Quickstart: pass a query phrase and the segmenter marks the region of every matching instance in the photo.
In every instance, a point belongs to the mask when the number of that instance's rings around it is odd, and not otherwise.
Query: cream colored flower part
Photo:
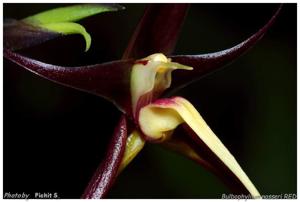
[[[133,114],[135,117],[136,107],[139,98],[149,92],[155,89],[155,91],[162,91],[170,87],[171,83],[171,71],[178,69],[188,70],[192,70],[193,68],[188,66],[182,65],[178,63],[171,62],[171,60],[164,55],[160,53],[156,53],[149,56],[138,61],[143,61],[146,63],[140,63],[138,62],[133,66],[131,74],[131,88],[132,104]]]
[[[145,135],[151,139],[156,140],[164,140],[169,137],[170,137],[174,129],[181,123],[185,122],[211,150],[236,176],[246,188],[249,192],[254,198],[260,198],[260,194],[255,187],[233,156],[229,151],[223,144],[209,127],[203,119],[199,113],[193,106],[192,104],[185,99],[180,97],[173,97],[175,98],[157,100],[157,101],[144,107],[140,110],[139,119],[139,124],[142,131]]]

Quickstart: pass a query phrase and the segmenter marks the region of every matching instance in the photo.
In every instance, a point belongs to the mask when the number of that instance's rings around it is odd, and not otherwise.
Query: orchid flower
[[[23,49],[63,35],[72,34],[81,34],[86,42],[85,52],[90,48],[92,38],[83,26],[74,22],[80,19],[103,12],[120,10],[125,8],[114,4],[90,4],[70,6],[46,11],[26,18],[22,20],[9,20],[4,23],[4,57],[22,67],[42,77],[63,85],[100,96],[112,102],[122,113],[120,120],[116,127],[104,160],[99,165],[81,198],[101,198],[105,197],[117,177],[143,148],[146,143],[158,143],[195,161],[219,177],[235,194],[249,194],[254,198],[260,198],[260,193],[241,167],[232,154],[207,124],[192,103],[183,97],[173,96],[177,89],[181,88],[207,74],[217,70],[228,64],[246,52],[259,41],[274,22],[279,13],[281,6],[264,26],[255,33],[245,40],[230,48],[218,52],[199,55],[171,55],[177,40],[185,17],[187,13],[189,5],[185,4],[150,4],[147,8],[128,44],[121,60],[86,66],[67,67],[45,63],[19,54],[16,50]]]

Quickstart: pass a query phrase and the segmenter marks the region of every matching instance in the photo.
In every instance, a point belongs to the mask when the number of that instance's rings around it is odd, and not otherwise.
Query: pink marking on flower
[[[167,106],[165,107],[172,105],[177,104],[174,100],[174,98],[163,98],[161,99],[156,100],[152,103],[155,105],[164,106]]]
[[[149,60],[138,60],[133,63],[135,64],[141,64],[145,66],[148,64]]]

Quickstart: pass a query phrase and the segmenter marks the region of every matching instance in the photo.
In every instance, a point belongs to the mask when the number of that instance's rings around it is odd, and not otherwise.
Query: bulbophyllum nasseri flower
[[[121,60],[87,66],[66,67],[44,63],[18,54],[15,50],[26,48],[59,36],[63,34],[82,34],[86,41],[86,52],[90,46],[91,38],[82,26],[73,22],[86,17],[106,11],[116,11],[124,8],[117,5],[91,4],[89,5],[78,5],[46,11],[19,21],[11,20],[4,24],[4,57],[40,76],[58,83],[103,97],[114,103],[117,108],[123,113],[113,135],[104,160],[99,166],[81,198],[102,198],[106,195],[119,173],[130,163],[143,147],[146,142],[159,143],[188,157],[206,168],[218,176],[234,193],[243,194],[250,194],[254,198],[260,198],[260,194],[233,156],[230,152],[204,121],[200,114],[189,101],[181,97],[168,97],[167,95],[210,72],[214,71],[233,61],[253,46],[263,36],[273,23],[280,10],[281,6],[264,26],[254,34],[234,47],[218,52],[200,55],[171,55],[188,9],[188,4],[150,4],[138,25]]]

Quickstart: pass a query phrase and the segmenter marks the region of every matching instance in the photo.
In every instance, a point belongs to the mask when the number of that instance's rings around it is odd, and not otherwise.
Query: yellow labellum
[[[141,129],[145,135],[152,139],[157,140],[163,140],[169,137],[172,133],[175,128],[180,124],[184,122],[188,124],[189,126],[198,136],[211,150],[236,176],[246,188],[249,192],[254,198],[259,198],[260,195],[256,188],[242,169],[234,157],[218,138],[206,123],[201,116],[198,111],[194,108],[192,104],[185,99],[180,97],[176,97],[171,99],[166,99],[160,100],[152,104],[146,106],[141,109],[139,116],[139,122]]]

